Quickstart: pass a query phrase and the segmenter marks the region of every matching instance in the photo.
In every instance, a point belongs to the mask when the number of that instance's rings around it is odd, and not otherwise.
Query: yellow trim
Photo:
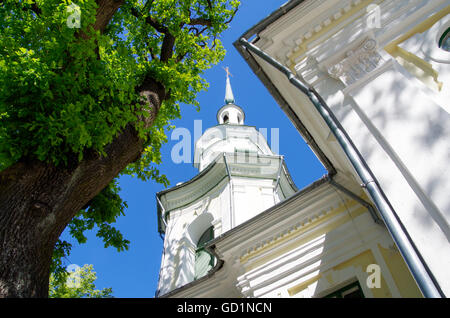
[[[450,13],[450,5],[440,11],[436,13],[415,27],[387,45],[383,48],[387,51],[393,50],[394,47],[407,40],[413,36],[419,33],[423,33],[429,29],[437,22]]]
[[[333,271],[339,271],[349,267],[360,268],[364,272],[366,272],[366,269],[369,264],[377,264],[376,260],[371,250],[367,250],[356,256],[333,267]],[[374,288],[370,289],[372,293],[374,298],[391,298],[392,295],[385,280],[381,271],[381,281],[380,288]],[[366,281],[359,282],[361,285],[366,284]]]
[[[378,244],[378,248],[399,291],[402,297],[407,298],[421,298],[423,297],[420,291],[405,262],[396,247],[386,249]]]
[[[306,225],[300,227],[281,237],[280,237],[257,249],[252,251],[240,258],[241,265],[242,264],[246,263],[251,259],[262,254],[272,248],[285,242],[296,238],[311,229],[339,214],[346,212],[356,205],[360,204],[353,200],[349,200],[344,203],[340,203],[338,207],[327,214],[312,220]],[[316,231],[304,237],[300,240],[292,242],[280,249],[256,261],[249,266],[248,270],[255,268],[301,245],[306,243],[319,236],[327,233],[343,224],[364,213],[368,213],[366,208],[359,206],[358,208],[345,215],[345,216],[323,228],[319,231]]]
[[[425,32],[431,28],[437,22],[450,13],[450,6],[448,6],[443,9],[421,23],[397,39],[385,46],[384,50],[397,60],[397,62],[401,65],[410,73],[425,84],[428,87],[439,92],[443,88],[443,83],[438,81],[439,73],[434,69],[432,65],[415,55],[399,47],[400,44],[417,34]]]
[[[438,81],[438,72],[434,70],[432,65],[424,60],[413,54],[405,50],[398,46],[394,46],[389,48],[390,51],[386,50],[390,55],[396,59],[398,63],[404,67],[407,71],[413,75],[418,79],[423,82],[426,86],[432,89],[437,91],[441,91],[443,83]]]
[[[308,286],[319,280],[322,276],[323,275],[319,274],[299,284],[288,289],[288,292],[290,296],[297,294],[307,288],[308,288]]]
[[[363,272],[365,272],[368,265],[371,264],[376,264],[376,260],[371,250],[367,250],[335,266],[331,270],[331,272],[338,272],[344,270],[349,267],[358,268]],[[299,284],[288,289],[288,292],[291,297],[307,288],[318,280],[323,277],[323,273],[319,273],[319,274],[311,278],[306,281]],[[383,273],[381,273],[381,281],[380,288],[372,288],[371,291],[374,298],[385,298],[392,297],[391,293],[386,282],[383,277]],[[331,274],[325,277],[330,285],[336,284],[341,282],[334,282]],[[366,284],[366,281],[359,281],[360,285]],[[330,293],[332,292],[330,288]],[[326,296],[325,294],[322,296]],[[365,295],[366,297],[369,295]]]
[[[376,244],[383,258],[389,272],[396,286],[400,293],[401,297],[408,298],[421,298],[423,297],[404,261],[398,250],[394,245],[392,248],[385,248],[378,244]],[[287,290],[290,296],[293,296],[304,290],[317,281],[322,278],[327,279],[328,284],[332,286],[340,282],[334,282],[332,272],[339,272],[351,267],[356,269],[358,268],[363,272],[365,272],[368,265],[371,264],[378,264],[371,250],[366,250],[358,255],[343,262],[337,265],[323,273],[320,273],[309,279],[299,284],[292,287]],[[381,273],[381,283],[380,288],[372,288],[371,291],[374,298],[381,298],[392,297],[392,294],[384,278],[383,271]],[[365,281],[360,281],[360,284],[365,284]]]
[[[380,4],[382,1],[375,2],[368,0],[362,2],[344,14],[336,20],[334,20],[327,26],[323,28],[318,32],[313,34],[310,38],[302,42],[293,52],[289,58],[289,68],[295,73],[295,67],[300,61],[295,62],[296,59],[307,50],[307,46],[312,42],[315,41],[325,33],[328,32],[338,24],[347,19],[364,7],[366,7],[370,4]],[[445,16],[450,13],[450,5],[435,14],[392,42],[383,48],[390,54],[390,52],[395,52],[396,46],[418,33],[422,33],[429,29],[434,24]],[[348,21],[347,25],[354,22],[354,20],[361,16],[355,16],[354,19]],[[342,26],[337,32],[345,26]]]

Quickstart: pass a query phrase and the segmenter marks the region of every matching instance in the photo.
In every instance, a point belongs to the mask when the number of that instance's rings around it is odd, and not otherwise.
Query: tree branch
[[[148,16],[145,18],[145,22],[151,26],[159,32],[165,34],[169,32],[168,28],[163,25],[160,23],[154,18],[150,16]],[[137,18],[139,19],[143,17],[142,13],[137,10],[135,7],[131,8],[131,14]]]
[[[192,26],[197,25],[201,25],[209,27],[213,26],[212,25],[211,20],[200,17],[196,18],[191,18],[189,23],[187,24]]]
[[[162,43],[160,57],[160,61],[166,62],[172,57],[175,41],[175,37],[170,33],[169,29],[158,21],[152,16],[147,16],[144,22],[151,26],[157,31],[165,35]],[[143,17],[142,13],[135,8],[131,8],[131,14],[139,19]]]
[[[94,24],[94,30],[98,30],[102,33],[114,15],[120,7],[124,2],[124,0],[95,0],[98,6],[96,16],[96,20]]]
[[[114,15],[120,7],[124,2],[124,0],[96,0],[98,7],[96,13],[96,19],[94,24],[93,29],[102,33],[104,32],[107,26]],[[80,30],[80,31],[76,33],[76,38],[88,39],[89,38],[87,34]],[[96,46],[95,53],[98,59],[100,59],[100,54],[98,44],[96,40]]]
[[[167,62],[172,56],[175,43],[175,37],[169,32],[165,34],[161,48],[160,61],[165,62]]]
[[[236,8],[233,13],[229,20],[226,21],[225,24],[228,24],[232,21],[236,14],[239,8],[239,6],[237,7]]]

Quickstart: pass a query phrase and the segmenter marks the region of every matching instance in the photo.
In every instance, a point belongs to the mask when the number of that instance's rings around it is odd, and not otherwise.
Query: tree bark
[[[80,163],[58,166],[36,160],[20,161],[0,173],[0,297],[48,297],[49,272],[54,245],[67,225],[79,210],[84,206],[105,187],[130,163],[138,159],[143,151],[144,141],[140,139],[133,125],[129,124],[105,149],[107,156],[101,156],[91,150]],[[148,78],[138,90],[146,98],[149,115],[145,120],[145,125],[152,125],[165,94],[164,86]]]

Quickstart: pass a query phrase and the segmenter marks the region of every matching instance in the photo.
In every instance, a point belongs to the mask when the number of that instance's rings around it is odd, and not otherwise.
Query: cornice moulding
[[[256,237],[265,236],[270,237],[277,236],[281,237],[283,232],[289,231],[289,229],[293,230],[307,224],[308,220],[315,219],[325,215],[335,208],[334,204],[336,192],[330,185],[322,185],[312,191],[305,196],[302,196],[297,193],[297,197],[292,197],[267,210],[248,222],[244,223],[240,229],[234,229],[233,233],[222,239],[218,238],[216,245],[218,249],[225,253],[224,251],[237,248],[238,246],[241,251],[241,256],[247,254],[247,248],[243,248],[242,244],[252,244],[261,245],[262,238],[256,239]],[[296,218],[297,222],[292,222],[292,218]],[[320,201],[316,200],[318,196],[322,199]]]
[[[367,20],[370,14],[366,7],[374,1],[328,1],[332,5],[321,7],[323,3],[318,1],[310,1],[307,5],[303,3],[275,22],[259,34],[263,41],[257,43],[263,50],[275,55],[292,69],[307,56],[315,56],[320,62],[329,57],[338,55],[347,49],[349,43],[353,42],[358,38],[373,34],[382,48],[401,34],[406,33],[406,29],[421,22],[425,18],[442,9],[445,5],[445,0],[426,1],[422,0],[400,1],[381,1],[377,3],[380,9],[380,28],[374,28],[367,25]],[[316,21],[313,24],[307,22]]]

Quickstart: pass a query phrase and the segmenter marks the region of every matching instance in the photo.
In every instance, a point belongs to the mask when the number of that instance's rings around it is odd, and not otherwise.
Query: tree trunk
[[[81,162],[64,167],[34,160],[18,162],[0,173],[0,297],[48,297],[49,272],[54,245],[67,225],[79,210],[84,206],[106,186],[130,163],[138,159],[142,153],[144,144],[143,140],[139,138],[133,125],[129,124],[105,149],[107,156],[102,156],[90,151]],[[150,116],[144,120],[147,125],[151,125],[159,109],[160,102],[165,96],[164,87],[148,78],[140,89],[141,94],[148,100]]]

